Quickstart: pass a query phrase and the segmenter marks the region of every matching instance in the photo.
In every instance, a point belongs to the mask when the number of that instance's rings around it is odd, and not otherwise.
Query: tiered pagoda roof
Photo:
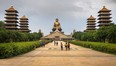
[[[96,28],[95,24],[96,25],[95,21],[96,23],[96,17],[95,19],[92,15],[86,20],[88,20],[87,23],[87,27],[86,31],[89,32],[87,31],[92,31],[96,29],[95,26]]]
[[[103,8],[97,13],[99,13],[98,17],[100,18],[98,18],[99,22],[98,20],[99,25],[98,26],[100,27],[105,26],[109,26],[112,21],[110,19],[112,18],[110,17],[111,13],[110,14],[111,10],[107,9],[104,5]]]
[[[6,21],[5,26],[5,28],[8,30],[17,30],[18,28],[16,27],[18,27],[17,23],[18,23],[17,19],[18,20],[17,16],[18,17],[17,13],[19,12],[12,7],[14,6],[11,6],[8,10],[4,10],[6,11],[5,16],[6,14],[5,20],[6,18],[5,23]]]
[[[30,31],[28,27],[29,23],[28,25],[28,18],[25,17],[27,16],[22,16],[20,19],[20,26],[19,31],[29,33]]]

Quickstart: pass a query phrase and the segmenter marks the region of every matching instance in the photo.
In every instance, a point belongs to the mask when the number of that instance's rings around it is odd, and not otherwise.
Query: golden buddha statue
[[[60,26],[60,22],[59,24],[57,17],[54,23],[54,26],[52,30],[55,31],[61,31],[62,30]]]

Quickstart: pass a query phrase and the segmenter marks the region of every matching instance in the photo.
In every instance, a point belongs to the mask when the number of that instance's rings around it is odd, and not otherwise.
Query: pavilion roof
[[[104,5],[103,8],[102,7],[101,11],[107,11],[108,10]]]
[[[27,19],[28,21],[28,18],[24,15],[19,19]]]
[[[26,18],[25,14],[24,16],[20,17],[22,18]]]
[[[92,15],[87,19],[95,19]]]
[[[73,38],[70,36],[68,36],[60,32],[54,32],[48,35],[43,37],[44,38],[55,38],[55,36],[60,36],[60,38]]]
[[[13,6],[12,6],[7,10],[15,10]]]
[[[103,7],[98,13],[106,11],[104,12],[110,12],[112,10],[107,9],[104,5]]]

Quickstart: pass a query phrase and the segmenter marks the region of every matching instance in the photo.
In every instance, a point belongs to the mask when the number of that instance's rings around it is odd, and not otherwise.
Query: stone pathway
[[[11,58],[7,59],[0,59],[0,66],[116,66],[116,56],[114,55],[104,53],[96,51],[86,48],[80,47],[81,46],[72,45],[71,43],[71,50],[69,51],[63,50],[62,52],[60,49],[60,43],[59,41],[59,46],[54,46],[53,42],[48,44],[44,47],[37,48],[36,50],[35,50],[25,54]],[[63,44],[65,44],[64,41]]]

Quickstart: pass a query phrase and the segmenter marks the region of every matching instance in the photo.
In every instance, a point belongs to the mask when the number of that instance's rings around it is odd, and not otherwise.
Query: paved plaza
[[[71,49],[70,51],[66,51],[64,47],[64,49],[65,50],[61,51],[60,46],[61,41],[57,42],[60,44],[58,46],[54,46],[54,43],[53,42],[48,44],[44,47],[41,47],[34,50],[25,54],[17,56],[12,58],[4,59],[0,59],[0,66],[116,66],[116,56],[114,55],[109,54],[96,51],[91,49],[85,48],[71,44]],[[65,44],[64,42],[61,43]]]

